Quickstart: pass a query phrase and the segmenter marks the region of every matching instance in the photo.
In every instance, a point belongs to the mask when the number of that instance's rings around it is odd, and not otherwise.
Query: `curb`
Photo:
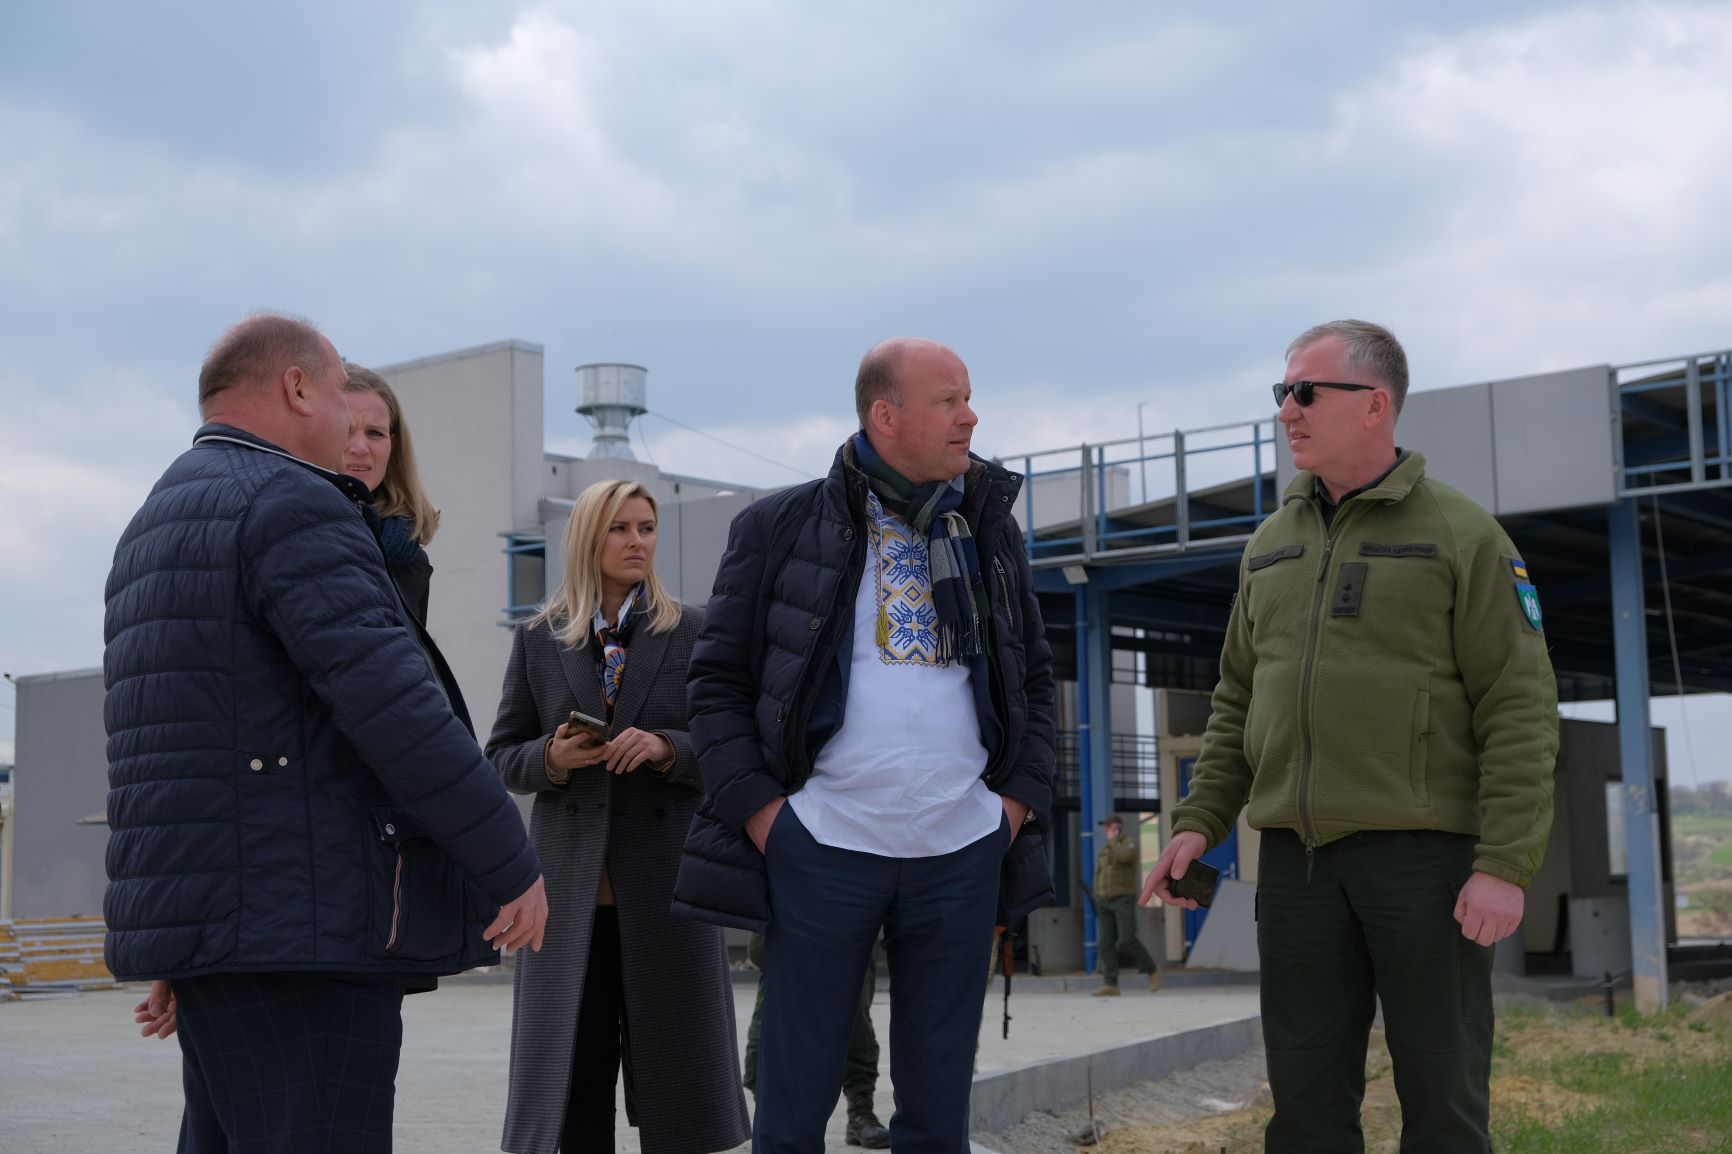
[[[1167,1076],[1205,1062],[1235,1057],[1262,1040],[1260,1017],[1255,1015],[1199,1028],[1138,1040],[1083,1054],[1048,1059],[976,1076],[971,1095],[971,1133],[992,1133],[1018,1125],[1029,1113],[1065,1109],[1087,1100],[1090,1084],[1097,1095]],[[977,1154],[992,1154],[984,1147],[974,1145]]]

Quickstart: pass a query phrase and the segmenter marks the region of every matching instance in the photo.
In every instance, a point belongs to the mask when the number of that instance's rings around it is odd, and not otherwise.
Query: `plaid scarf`
[[[939,621],[939,660],[970,660],[983,652],[982,612],[987,600],[977,548],[965,517],[959,511],[965,491],[958,481],[933,482],[916,486],[883,461],[862,431],[853,437],[854,458],[885,509],[907,520],[916,532],[927,537],[933,598]],[[889,627],[880,610],[878,626],[881,647]]]

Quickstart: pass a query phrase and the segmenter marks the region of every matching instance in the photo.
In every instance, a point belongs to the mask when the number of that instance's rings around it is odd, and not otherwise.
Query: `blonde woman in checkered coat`
[[[611,481],[590,486],[575,503],[564,542],[565,578],[541,611],[516,629],[499,711],[487,751],[511,791],[535,796],[530,829],[548,879],[549,925],[541,952],[517,957],[510,1086],[501,1148],[516,1154],[613,1150],[616,1083],[623,1069],[626,1110],[646,1154],[700,1154],[734,1147],[750,1133],[738,1065],[732,988],[720,929],[669,914],[684,837],[702,794],[686,724],[686,667],[702,615],[665,594],[654,572],[657,508],[651,493],[633,482]],[[569,723],[573,710],[606,723],[599,739]]]

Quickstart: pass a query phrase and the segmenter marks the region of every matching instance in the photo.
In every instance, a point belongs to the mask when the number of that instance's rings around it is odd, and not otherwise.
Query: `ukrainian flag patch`
[[[1535,585],[1531,582],[1525,563],[1519,558],[1509,558],[1517,598],[1524,616],[1530,627],[1537,631],[1542,630],[1542,612]]]

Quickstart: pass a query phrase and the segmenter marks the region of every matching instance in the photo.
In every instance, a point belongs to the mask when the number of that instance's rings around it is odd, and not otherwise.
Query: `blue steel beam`
[[[1194,549],[1184,554],[1165,558],[1120,564],[1083,566],[1087,571],[1089,584],[1096,584],[1105,589],[1116,590],[1236,565],[1243,551],[1242,544],[1222,549]],[[1035,570],[1036,591],[1042,593],[1073,593],[1078,587],[1069,583],[1060,569],[1044,568]]]
[[[1099,848],[1099,823],[1114,807],[1111,743],[1112,729],[1111,713],[1112,653],[1108,593],[1092,581],[1084,587],[1087,618],[1086,659],[1080,664],[1091,686],[1087,719],[1087,792],[1082,800],[1082,819],[1088,823],[1089,851],[1083,866],[1091,878]]]
[[[1657,1012],[1667,1005],[1667,962],[1665,946],[1665,916],[1659,852],[1658,805],[1654,790],[1641,530],[1636,501],[1627,498],[1610,506],[1608,519],[1616,676],[1616,697],[1628,861],[1627,872],[1636,1009],[1645,1013]]]
[[[1074,588],[1075,612],[1075,641],[1077,653],[1077,712],[1080,803],[1078,847],[1079,874],[1092,878],[1096,839],[1091,817],[1093,806],[1092,744],[1089,739],[1092,721],[1091,682],[1088,648],[1090,642],[1088,585]],[[1096,958],[1096,918],[1093,900],[1084,902],[1083,919],[1084,972],[1094,972]]]

